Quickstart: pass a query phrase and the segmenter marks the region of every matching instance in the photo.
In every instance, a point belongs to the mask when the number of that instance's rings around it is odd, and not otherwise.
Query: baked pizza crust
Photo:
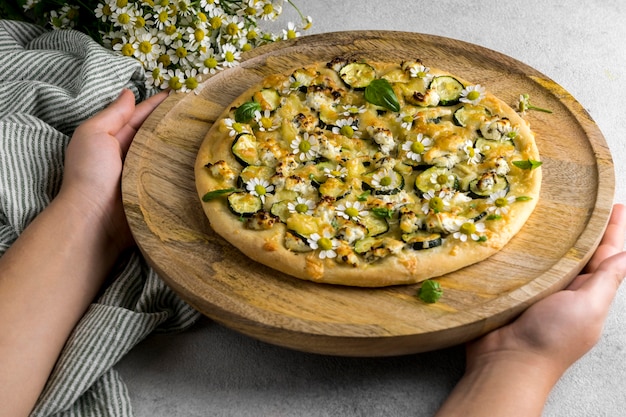
[[[521,169],[512,165],[507,175],[510,188],[509,195],[524,196],[524,200],[510,205],[509,210],[500,221],[486,222],[485,241],[477,242],[470,239],[463,241],[450,237],[443,239],[442,245],[425,250],[404,249],[392,256],[387,256],[374,262],[359,262],[356,266],[343,263],[334,258],[321,259],[317,251],[297,252],[287,249],[283,243],[287,226],[277,221],[271,228],[264,230],[250,229],[243,220],[233,214],[222,197],[202,202],[202,206],[213,230],[253,260],[297,278],[323,283],[367,287],[378,287],[416,283],[431,278],[440,276],[481,261],[500,251],[522,228],[533,211],[539,198],[541,182],[541,169]],[[251,87],[226,109],[210,130],[200,146],[195,165],[195,178],[198,195],[201,199],[208,191],[223,188],[233,184],[232,179],[227,181],[211,172],[207,166],[221,160],[231,167],[243,168],[231,151],[233,138],[222,121],[233,116],[234,109],[249,101],[254,94],[269,83],[266,79],[263,83]],[[509,106],[488,92],[480,104],[490,109],[492,113],[508,120],[520,130],[515,142],[518,153],[516,160],[540,160],[533,133],[528,124]],[[313,68],[326,68],[326,62],[309,66]],[[449,74],[444,71],[430,69],[437,74]],[[471,84],[457,77],[465,86]],[[282,79],[289,74],[272,77]],[[273,78],[270,83],[277,82]]]

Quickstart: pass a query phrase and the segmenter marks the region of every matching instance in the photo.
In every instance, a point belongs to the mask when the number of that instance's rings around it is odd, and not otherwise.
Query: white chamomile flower
[[[214,74],[221,69],[219,60],[215,54],[213,48],[209,49],[198,57],[199,70],[204,74]]]
[[[436,213],[440,213],[446,210],[450,205],[450,201],[453,196],[449,193],[442,191],[437,192],[434,190],[430,190],[423,194],[424,203],[421,208],[423,213],[427,214],[431,212]]]
[[[148,67],[146,71],[146,88],[150,89],[153,87],[160,87],[164,80],[164,75],[165,70],[162,63],[159,63],[151,67]]]
[[[414,117],[410,114],[404,113],[403,111],[398,117],[398,122],[401,124],[401,128],[407,131],[411,129],[413,125]]]
[[[407,152],[407,157],[412,160],[418,162],[422,162],[422,154],[427,151],[432,147],[433,143],[431,138],[420,133],[417,136],[415,140],[411,141],[406,141],[402,146],[403,151]]]
[[[358,130],[357,121],[352,117],[345,119],[340,119],[336,121],[336,126],[332,127],[332,132],[336,134],[340,134],[349,138],[358,137]]]
[[[473,105],[477,105],[485,96],[485,88],[479,84],[471,85],[464,88],[461,92],[461,97],[459,100],[464,103],[468,103]]]
[[[264,204],[266,195],[266,194],[270,193],[274,190],[274,186],[270,184],[268,180],[256,178],[252,178],[246,185],[246,189],[253,195],[259,197]]]
[[[262,20],[274,20],[280,15],[282,11],[282,7],[278,4],[274,4],[274,2],[269,0],[265,0],[262,5],[260,9],[259,16]]]
[[[294,23],[292,22],[288,22],[288,26],[287,29],[283,29],[283,40],[289,40],[294,39],[298,37],[300,37],[300,33],[298,32],[296,27]]]
[[[303,214],[312,215],[315,207],[315,203],[311,200],[301,197],[297,197],[295,202],[288,202],[288,209],[290,213],[299,213]]]
[[[383,192],[392,190],[400,186],[399,179],[400,176],[391,169],[389,168],[383,168],[374,174],[371,181],[372,185],[375,189]]]
[[[364,113],[366,110],[366,106],[364,105],[360,106],[350,105],[344,105],[343,107],[343,111],[342,115],[347,117],[356,115]]]
[[[453,184],[455,180],[454,175],[450,172],[446,170],[440,170],[432,173],[430,179],[430,183],[435,190],[438,191],[444,188],[449,188],[448,184]]]
[[[508,213],[510,209],[510,205],[514,203],[517,199],[513,196],[507,196],[506,190],[500,190],[490,195],[488,199],[487,198],[487,203],[489,206],[488,210],[493,213],[497,215],[503,215]]]
[[[266,110],[263,112],[257,110],[254,114],[254,119],[257,124],[260,131],[273,131],[277,129],[280,125],[280,119],[277,117],[272,117],[271,110]]]
[[[467,241],[469,239],[473,241],[479,241],[483,236],[482,234],[485,230],[485,224],[482,222],[476,222],[472,219],[461,219],[457,224],[459,229],[453,233],[453,237],[463,242]]]
[[[519,135],[519,127],[508,124],[503,129],[502,135],[502,139],[504,139],[515,140]]]
[[[134,40],[133,46],[135,50],[134,55],[137,58],[145,64],[156,61],[162,51],[157,34],[156,28],[150,31],[142,31],[141,33],[137,33]]]
[[[468,140],[463,144],[463,149],[467,157],[467,163],[472,165],[480,163],[482,156],[479,150],[474,147],[474,143],[470,140]]]
[[[178,91],[182,89],[184,84],[185,76],[184,72],[180,69],[176,69],[174,70],[170,69],[165,73],[163,75],[164,81],[161,86],[164,90],[165,89],[169,88],[175,91]]]
[[[367,215],[368,211],[364,209],[364,205],[357,201],[353,202],[348,201],[344,203],[340,203],[337,207],[336,214],[341,217],[347,220],[360,221],[361,217]]]
[[[225,120],[224,118],[224,123],[229,132],[229,136],[232,137],[236,136],[242,133],[250,133],[250,130],[248,126],[238,122],[231,118],[226,118]]]
[[[236,46],[230,44],[226,44],[222,46],[222,52],[221,56],[223,60],[221,64],[225,67],[234,67],[238,65],[241,58],[241,52],[237,50]]]
[[[329,178],[336,178],[341,179],[346,177],[348,173],[347,168],[340,165],[338,165],[333,169],[332,169],[328,167],[324,168],[324,174]]]
[[[324,231],[321,237],[318,233],[312,233],[307,240],[308,244],[313,250],[320,249],[319,255],[318,255],[320,259],[331,258],[335,258],[337,255],[335,249],[339,246],[339,242],[337,239],[333,238],[329,231]]]
[[[419,78],[423,79],[425,83],[429,83],[432,78],[433,78],[432,74],[430,74],[430,68],[423,66],[425,65],[418,64],[410,67],[409,71],[409,75],[413,78]]]
[[[291,142],[290,146],[293,154],[297,155],[301,161],[310,160],[314,159],[317,154],[318,145],[316,140],[314,136],[308,134],[308,132],[305,132],[302,137],[298,136]]]

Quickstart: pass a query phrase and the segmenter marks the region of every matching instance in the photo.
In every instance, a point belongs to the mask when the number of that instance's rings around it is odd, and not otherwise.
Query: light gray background
[[[117,368],[127,383],[137,417],[192,416],[431,416],[460,377],[464,364],[463,347],[402,357],[375,359],[329,357],[297,352],[259,342],[203,319],[191,329],[177,335],[151,335],[125,357]],[[412,31],[460,39],[506,54],[535,68],[564,87],[587,109],[602,131],[613,153],[617,183],[615,201],[626,203],[626,146],[624,142],[626,119],[626,2],[622,0],[589,0],[585,2],[530,0],[516,2],[453,0],[424,1],[398,0],[295,0],[303,11],[314,18],[314,26],[307,34],[346,30],[369,29]],[[625,334],[626,292],[622,288],[614,302],[602,339],[594,349],[571,368],[554,389],[545,408],[544,416],[624,416],[626,405],[626,338]],[[285,4],[283,19],[294,19],[289,6]]]

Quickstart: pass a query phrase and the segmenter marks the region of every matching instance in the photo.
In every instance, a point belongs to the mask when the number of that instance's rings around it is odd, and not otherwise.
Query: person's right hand
[[[575,278],[567,288],[549,296],[531,306],[518,318],[510,324],[492,332],[474,342],[469,344],[467,351],[467,369],[483,366],[485,361],[498,360],[510,360],[513,355],[518,355],[539,361],[560,375],[571,365],[595,345],[599,339],[612,301],[626,273],[626,254],[623,250],[626,228],[626,206],[617,203],[614,208],[603,239],[582,274]]]

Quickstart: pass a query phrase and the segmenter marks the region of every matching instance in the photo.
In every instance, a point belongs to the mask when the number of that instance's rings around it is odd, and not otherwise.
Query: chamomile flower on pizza
[[[323,283],[368,287],[410,284],[437,277],[481,261],[501,250],[525,224],[538,202],[541,183],[541,163],[533,132],[516,111],[479,84],[473,84],[445,71],[429,67],[418,60],[386,62],[341,58],[320,62],[268,77],[235,100],[213,125],[199,148],[195,168],[196,187],[212,229],[251,259],[297,278]]]

